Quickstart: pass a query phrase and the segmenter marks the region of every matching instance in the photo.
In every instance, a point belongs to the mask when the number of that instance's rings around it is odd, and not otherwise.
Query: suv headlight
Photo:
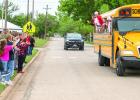
[[[81,40],[81,42],[84,42],[84,40]]]
[[[130,50],[123,50],[122,52],[121,50],[121,55],[127,55],[125,56],[129,55],[127,56],[133,56],[134,54],[134,52]]]
[[[69,42],[69,40],[66,40],[66,42]]]

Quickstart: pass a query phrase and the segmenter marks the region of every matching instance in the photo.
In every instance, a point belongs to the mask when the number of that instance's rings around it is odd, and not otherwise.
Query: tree
[[[80,21],[76,21],[69,17],[65,16],[62,17],[61,15],[61,18],[59,20],[59,27],[57,32],[59,33],[63,36],[65,33],[78,32],[84,35],[86,35],[93,31],[93,29],[91,25],[86,24],[79,20]]]
[[[7,16],[8,20],[11,20],[12,15],[15,11],[19,10],[18,6],[13,3],[14,2],[9,1],[8,4],[8,15]],[[2,4],[0,4],[0,18],[2,15]]]
[[[58,28],[58,24],[59,24],[56,16],[48,15],[48,16],[47,20],[48,18],[47,23],[47,29],[49,36],[53,36],[55,32],[56,32]]]
[[[86,23],[91,20],[91,15],[94,13],[92,12],[98,11],[102,13],[103,13],[110,10],[115,9],[117,7],[129,4],[139,3],[139,0],[60,0],[60,6],[58,7],[59,13],[69,16],[73,19],[76,20],[81,20],[85,23]]]
[[[11,22],[22,27],[23,27],[26,22],[26,15],[22,13],[21,14],[13,16],[11,19]]]
[[[94,0],[60,0],[60,6],[58,8],[59,11],[64,13],[68,15],[66,16],[69,16],[75,20],[77,20],[81,19],[82,21],[86,23],[89,19],[90,20],[93,10],[94,8],[95,10],[94,6],[95,2]]]
[[[35,23],[37,31],[36,31],[35,35],[40,37],[44,37],[45,33],[45,21],[46,15],[44,14],[38,14],[36,20],[35,18]],[[58,22],[56,17],[51,15],[48,15],[47,18],[47,35],[52,36],[54,32],[55,34],[56,31],[58,26]]]
[[[107,4],[103,4],[100,9],[101,14],[102,13],[106,13],[105,12],[109,11],[109,5]]]

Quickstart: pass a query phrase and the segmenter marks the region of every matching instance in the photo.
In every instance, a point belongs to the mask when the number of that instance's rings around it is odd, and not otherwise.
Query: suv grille
[[[80,40],[70,40],[70,42],[80,42]]]

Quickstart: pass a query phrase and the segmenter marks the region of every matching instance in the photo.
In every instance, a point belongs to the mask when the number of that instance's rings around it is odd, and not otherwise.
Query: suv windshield
[[[82,38],[81,34],[77,34],[69,33],[71,34],[67,34],[67,38],[70,39],[81,39]]]
[[[118,31],[122,32],[135,31],[140,31],[140,18],[120,18],[122,19],[118,19],[117,23],[118,29]]]

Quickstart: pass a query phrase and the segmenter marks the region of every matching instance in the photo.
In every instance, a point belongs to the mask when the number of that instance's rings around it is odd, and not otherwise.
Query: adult
[[[30,47],[29,54],[32,55],[32,51],[35,45],[35,40],[32,35],[31,37],[30,35]]]
[[[16,72],[21,73],[25,73],[22,71],[23,67],[23,63],[25,62],[26,54],[29,43],[27,43],[26,38],[24,35],[25,34],[20,34],[20,40],[17,46],[20,50],[18,52],[18,71]]]

